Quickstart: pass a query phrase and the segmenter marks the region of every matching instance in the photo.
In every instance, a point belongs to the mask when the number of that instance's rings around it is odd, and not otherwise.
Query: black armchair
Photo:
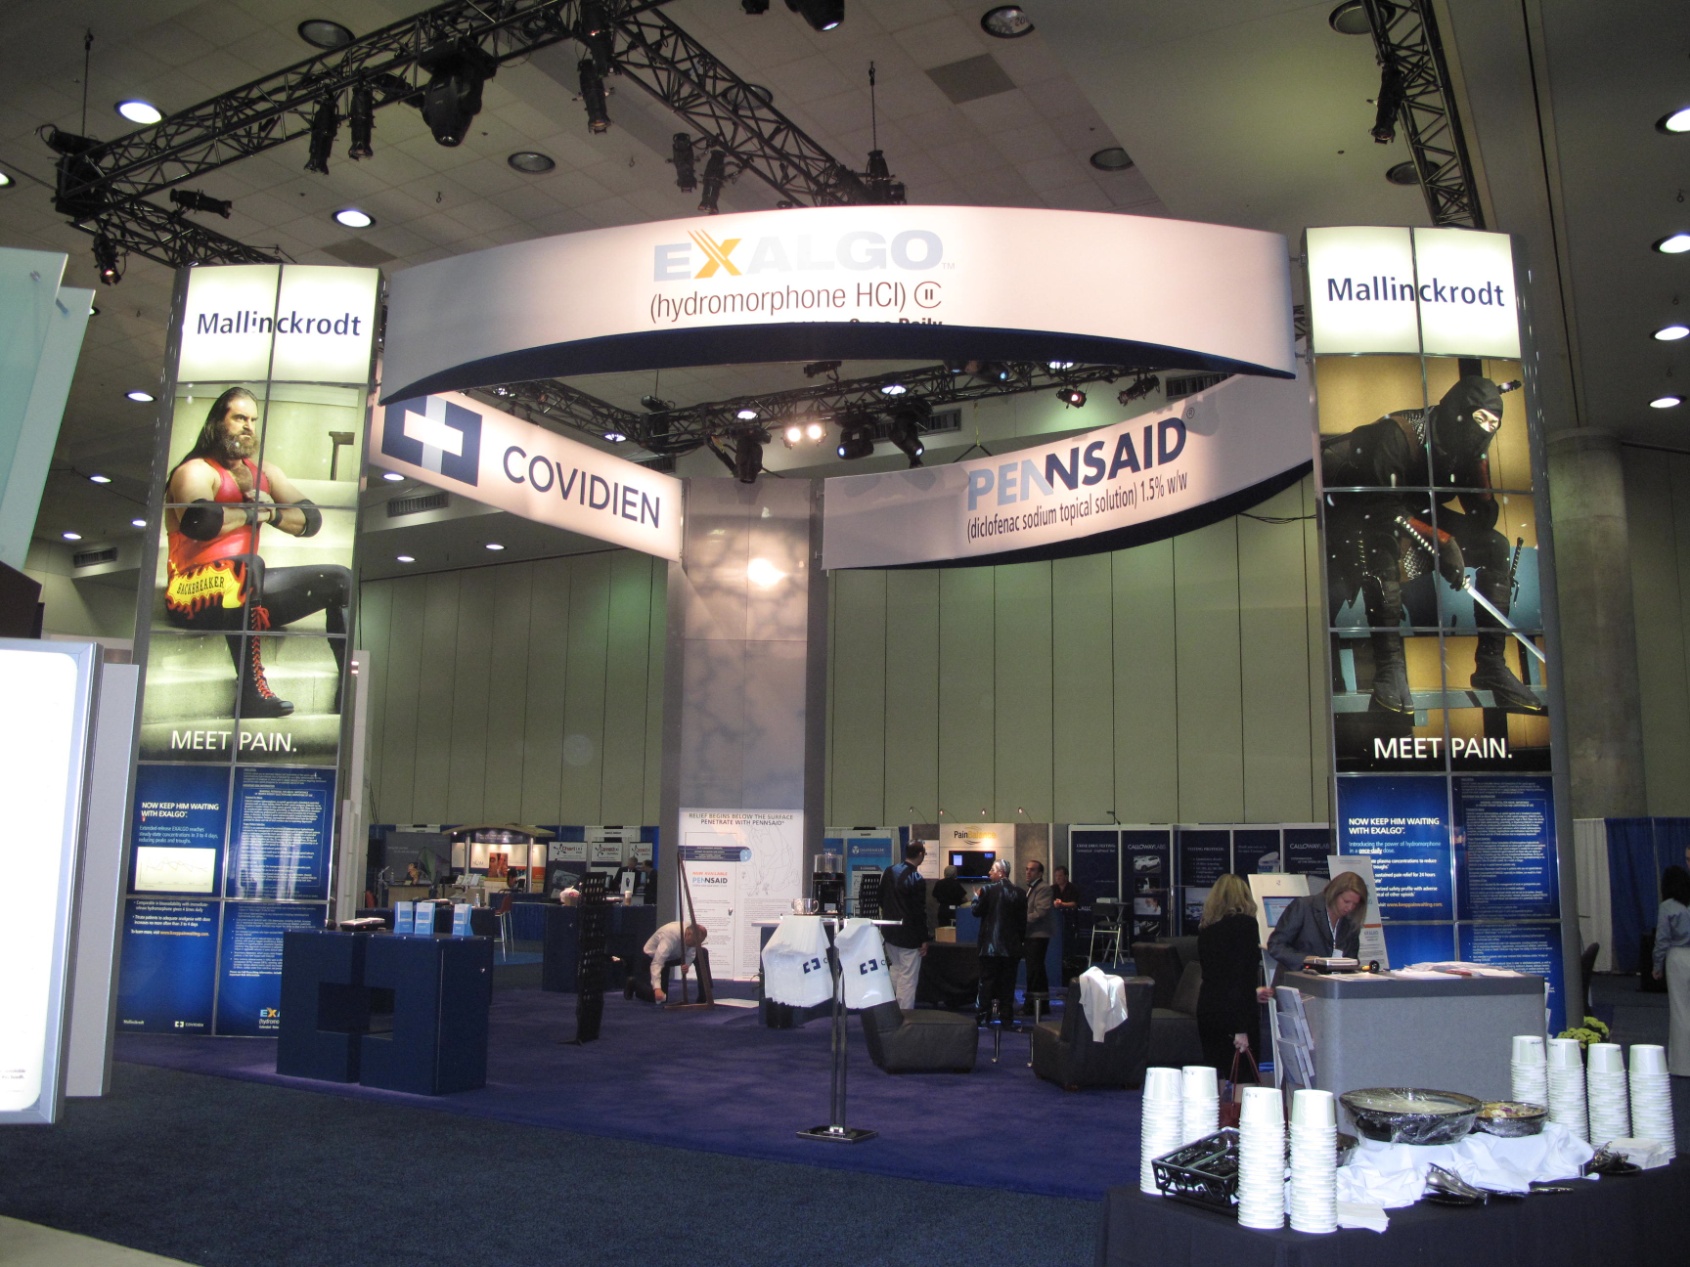
[[[889,1073],[950,1071],[971,1072],[975,1066],[978,1035],[975,1018],[942,1011],[902,1011],[896,1002],[887,1002],[862,1011],[860,1015],[870,1056],[876,1066]]]
[[[1068,1090],[1097,1086],[1132,1088],[1141,1087],[1148,1061],[1155,984],[1149,976],[1124,978],[1128,1018],[1098,1042],[1093,1039],[1080,999],[1079,983],[1068,986],[1062,1017],[1041,1023],[1033,1032],[1032,1052],[1035,1074]]]

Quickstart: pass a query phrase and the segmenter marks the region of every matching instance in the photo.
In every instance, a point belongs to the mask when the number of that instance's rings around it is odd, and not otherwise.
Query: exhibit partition
[[[354,539],[371,386],[380,280],[376,270],[288,265],[183,268],[178,275],[148,524],[152,527],[136,632],[136,658],[144,667],[139,750],[123,918],[118,1021],[121,1030],[257,1035],[277,1031],[282,941],[287,929],[323,927],[332,890],[343,702],[354,599]]]
[[[1329,634],[1337,854],[1371,856],[1392,963],[1461,959],[1540,974],[1550,982],[1551,1033],[1564,1022],[1563,982],[1576,979],[1577,921],[1569,912],[1571,848],[1558,848],[1560,751],[1550,543],[1541,440],[1510,237],[1455,229],[1324,228],[1307,230],[1306,243]]]

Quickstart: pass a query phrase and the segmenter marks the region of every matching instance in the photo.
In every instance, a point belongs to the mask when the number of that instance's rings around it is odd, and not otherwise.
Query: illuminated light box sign
[[[370,369],[380,272],[373,269],[296,265],[239,265],[194,268],[189,275],[177,381],[262,380],[345,383],[366,381]]]
[[[1004,455],[930,468],[828,479],[824,509],[824,567],[829,569],[920,564],[1033,550],[1051,550],[1103,533],[1142,529],[1301,473],[1311,462],[1309,397],[1306,382],[1239,377],[1164,408],[1096,431]]]
[[[448,394],[393,402],[383,407],[375,424],[379,431],[374,449],[381,464],[424,482],[523,517],[671,560],[680,559],[683,482],[561,436],[462,395]]]
[[[386,340],[384,400],[458,387],[582,372],[674,365],[875,356],[1046,360],[1051,357],[1239,371],[1290,377],[1294,370],[1287,245],[1275,234],[1165,219],[1030,209],[900,206],[795,209],[617,227],[506,245],[405,270],[393,279]]]
[[[1312,349],[1318,354],[1398,353],[1515,359],[1521,356],[1511,238],[1507,235],[1466,230],[1372,227],[1309,228],[1306,233]]]

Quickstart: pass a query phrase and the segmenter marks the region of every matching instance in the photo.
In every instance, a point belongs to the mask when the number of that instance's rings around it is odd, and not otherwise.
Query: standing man
[[[988,881],[975,895],[971,908],[979,918],[978,947],[980,963],[980,980],[976,1021],[982,1026],[990,1021],[992,1004],[996,1000],[1001,1025],[1011,1026],[1015,1023],[1014,1000],[1016,968],[1024,949],[1027,909],[1026,895],[1008,880],[1008,865],[999,859],[991,865]]]
[[[899,1007],[906,1012],[915,1009],[921,959],[926,955],[930,938],[927,921],[927,884],[918,869],[925,856],[925,846],[914,839],[903,850],[903,861],[886,869],[881,876],[879,897],[882,920],[899,920],[898,927],[882,928],[889,970]]]
[[[1054,931],[1055,918],[1052,887],[1044,880],[1044,863],[1036,859],[1028,859],[1025,865],[1027,913],[1025,953],[1026,965],[1026,1001],[1023,1006],[1023,1014],[1033,1015],[1035,1010],[1032,998],[1035,993],[1049,994],[1047,969],[1048,951]]]
[[[1053,870],[1053,880],[1052,887],[1053,905],[1058,911],[1069,912],[1077,910],[1081,901],[1081,895],[1077,886],[1071,882],[1067,869],[1057,865]]]
[[[708,951],[703,947],[709,931],[703,926],[695,923],[684,928],[678,920],[659,927],[644,945],[640,960],[630,967],[623,990],[626,998],[638,997],[643,1001],[661,1005],[666,1001],[669,970],[678,964],[684,974],[696,961],[701,1002],[713,1003],[713,980],[710,972]]]

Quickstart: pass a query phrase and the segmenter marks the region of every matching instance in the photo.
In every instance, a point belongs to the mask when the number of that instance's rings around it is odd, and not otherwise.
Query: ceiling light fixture
[[[319,103],[311,121],[308,148],[308,158],[304,171],[324,175],[328,174],[328,163],[339,126],[339,118],[334,100],[326,96]]]
[[[805,438],[814,443],[821,443],[827,436],[827,425],[819,420],[813,420],[805,426]]]
[[[138,389],[134,389],[125,393],[127,399],[133,402],[140,403],[151,403],[155,401],[156,397],[152,394],[146,391]]]
[[[883,385],[880,389],[881,394],[891,397],[897,397],[905,395],[908,390],[906,386],[900,383],[891,383]]]
[[[1119,171],[1128,169],[1134,166],[1134,162],[1126,150],[1119,146],[1109,146],[1094,152],[1089,159],[1090,165],[1099,170],[1108,171]]]
[[[750,407],[743,407],[736,411],[736,416],[739,421],[754,421],[758,416],[758,411]]]
[[[1657,397],[1649,402],[1651,408],[1661,410],[1675,408],[1682,404],[1682,398],[1671,393]]]
[[[14,182],[12,178],[4,171],[0,169],[0,188],[5,188],[11,186]]]
[[[1339,34],[1354,36],[1370,34],[1371,29],[1363,0],[1346,0],[1329,13],[1328,20],[1330,27]]]
[[[1690,327],[1683,324],[1671,324],[1656,330],[1652,336],[1656,341],[1671,342],[1681,340],[1690,335]]]
[[[396,561],[400,563],[411,563],[415,562],[415,557],[407,554],[396,555]]]
[[[697,210],[712,215],[719,213],[719,198],[726,175],[725,171],[726,157],[724,151],[713,149],[710,153],[704,172],[702,193]]]
[[[1678,232],[1659,240],[1652,244],[1654,250],[1664,254],[1679,254],[1690,251],[1690,232]]]
[[[67,541],[73,542],[82,540],[82,534],[72,531],[66,531],[61,534],[63,539]]]
[[[836,448],[837,457],[847,460],[854,460],[870,456],[874,449],[873,424],[871,420],[856,418],[841,423],[841,439]]]
[[[603,433],[602,438],[609,443],[616,444],[624,443],[627,439],[626,434],[619,431],[612,430],[608,430]]]
[[[374,91],[369,85],[360,83],[351,92],[348,118],[352,141],[348,151],[348,158],[355,161],[373,157],[374,101]]]
[[[526,174],[544,174],[555,169],[556,163],[549,155],[536,151],[519,151],[509,155],[507,162],[510,167]]]
[[[104,285],[115,285],[122,281],[124,263],[123,256],[114,242],[102,232],[94,237],[92,248],[100,280]]]
[[[376,223],[374,218],[362,210],[354,207],[348,207],[336,211],[332,216],[335,221],[345,227],[353,229],[363,229],[371,227]]]
[[[156,106],[142,99],[127,99],[116,103],[115,110],[124,119],[142,126],[150,126],[162,121],[163,113]]]
[[[300,22],[296,29],[301,39],[315,47],[326,50],[338,49],[352,42],[354,37],[350,29],[337,22],[320,19],[311,19]]]
[[[736,479],[740,483],[753,484],[763,469],[763,444],[768,437],[765,432],[740,434],[734,441],[733,465]]]
[[[502,543],[494,542],[487,542],[484,548],[490,551],[497,552],[502,551],[506,548]]]
[[[818,361],[808,363],[803,366],[803,373],[808,378],[813,378],[825,374],[833,374],[842,366],[842,361],[836,360]]]
[[[888,439],[907,456],[911,470],[920,466],[925,449],[921,436],[926,423],[930,420],[932,412],[931,405],[925,399],[914,398],[901,404],[892,412]]]
[[[418,66],[432,76],[423,93],[422,114],[436,142],[444,147],[455,147],[462,143],[472,121],[482,108],[483,83],[495,75],[498,64],[496,59],[472,41],[453,39],[435,45],[418,56]]]
[[[143,518],[135,518],[131,520],[131,525],[136,528],[145,528],[147,525],[147,520]]]
[[[672,154],[671,161],[675,169],[677,188],[684,192],[693,192],[697,187],[697,182],[691,136],[686,132],[675,132],[672,137]]]
[[[1065,407],[1077,408],[1082,407],[1086,404],[1087,396],[1084,391],[1074,388],[1060,388],[1056,393],[1059,399],[1063,402]]]
[[[112,482],[111,477],[98,473],[88,475],[90,482],[101,485],[109,484]]]
[[[1117,400],[1123,406],[1145,397],[1157,390],[1160,386],[1159,378],[1155,375],[1141,375],[1132,383],[1118,393]]]
[[[1683,107],[1662,117],[1655,125],[1658,131],[1669,134],[1681,134],[1690,133],[1690,107]]]
[[[987,10],[980,19],[980,26],[988,35],[1001,39],[1019,38],[1031,33],[1036,27],[1019,5],[1002,5]]]
[[[786,0],[788,9],[800,15],[815,31],[824,32],[837,28],[844,20],[844,0]]]
[[[393,471],[385,471],[382,476],[383,480],[389,482],[403,482],[406,477],[401,473]]]
[[[578,66],[580,93],[588,118],[590,133],[602,134],[610,128],[606,88],[600,68],[592,57],[580,59]]]
[[[172,204],[184,211],[191,211],[218,215],[226,219],[230,218],[232,211],[232,200],[214,198],[200,191],[171,189],[168,196]]]
[[[1407,187],[1419,185],[1419,173],[1413,161],[1405,161],[1388,168],[1384,174],[1387,181],[1395,185]]]

